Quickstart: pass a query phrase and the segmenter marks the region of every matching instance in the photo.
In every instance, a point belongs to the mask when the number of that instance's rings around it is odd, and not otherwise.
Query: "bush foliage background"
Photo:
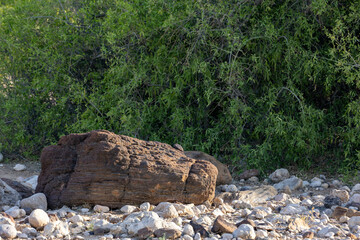
[[[255,167],[265,171],[289,165],[303,168],[329,166],[334,170],[347,171],[360,168],[360,106],[359,102],[360,78],[360,6],[354,1],[335,0],[291,1],[258,0],[218,1],[202,0],[198,1],[138,0],[130,1],[108,0],[46,0],[42,1],[18,0],[1,0],[0,12],[0,150],[8,156],[16,157],[37,158],[42,148],[57,141],[60,136],[71,133],[102,129],[139,138],[180,144],[187,150],[200,150],[216,156],[225,162],[231,163],[239,169]]]

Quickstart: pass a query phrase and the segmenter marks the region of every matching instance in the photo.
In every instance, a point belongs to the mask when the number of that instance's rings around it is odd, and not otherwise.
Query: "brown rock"
[[[223,216],[218,216],[215,220],[212,228],[211,231],[215,233],[230,233],[234,232],[237,228],[236,225],[229,222],[225,220]]]
[[[140,229],[136,234],[137,238],[141,240],[150,238],[154,235],[151,229],[147,227]]]
[[[217,168],[207,161],[192,159],[185,156],[183,152],[179,151],[164,143],[147,141],[116,134],[102,130],[81,134],[71,134],[60,139],[57,145],[49,146],[44,148],[41,155],[41,169],[36,192],[43,192],[47,197],[49,208],[57,208],[65,205],[100,204],[115,208],[128,204],[136,205],[145,202],[149,202],[156,205],[161,202],[172,202],[177,201],[187,203],[200,204],[207,200],[211,201],[214,197],[217,172]]]
[[[334,209],[334,210],[332,214],[332,218],[334,218],[338,220],[343,216],[346,216],[349,209],[344,207],[338,206]]]
[[[254,176],[258,176],[259,174],[259,170],[255,169],[250,169],[248,170],[247,170],[241,173],[239,176],[240,179],[245,179],[245,180],[250,178]]]
[[[216,159],[212,156],[202,152],[198,151],[184,151],[185,155],[190,158],[200,160],[205,160],[212,163],[214,165],[215,165],[218,170],[216,185],[221,185],[228,184],[232,182],[232,177],[229,170],[228,170],[227,166]]]
[[[304,237],[302,238],[307,238],[312,239],[314,236],[314,232],[308,231],[309,232],[305,232],[302,236]]]
[[[164,237],[166,239],[176,239],[180,237],[181,236],[181,232],[180,231],[175,229],[170,229],[162,228],[160,229],[159,229],[154,232],[155,236],[161,238],[159,237]]]

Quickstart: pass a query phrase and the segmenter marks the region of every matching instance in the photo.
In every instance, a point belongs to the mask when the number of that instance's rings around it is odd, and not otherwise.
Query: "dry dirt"
[[[15,180],[19,177],[21,177],[26,178],[34,175],[38,175],[40,174],[41,166],[40,162],[30,161],[25,161],[21,162],[5,163],[0,163],[0,178],[6,178],[10,179]],[[23,171],[16,171],[13,169],[16,164],[24,164],[27,168]]]

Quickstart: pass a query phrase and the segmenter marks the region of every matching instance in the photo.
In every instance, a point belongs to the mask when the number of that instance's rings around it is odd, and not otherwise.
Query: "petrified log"
[[[217,168],[212,164],[206,161],[188,158],[184,153],[164,143],[140,140],[135,138],[116,134],[103,130],[80,134],[72,134],[62,137],[56,145],[45,147],[41,155],[41,172],[39,176],[36,192],[42,192],[47,196],[49,208],[57,208],[63,205],[96,204],[106,205],[110,207],[120,207],[126,204],[139,204],[145,202],[155,204],[165,201],[173,202],[177,201],[188,203],[200,204],[207,200],[212,200],[215,193],[216,178],[218,173]]]

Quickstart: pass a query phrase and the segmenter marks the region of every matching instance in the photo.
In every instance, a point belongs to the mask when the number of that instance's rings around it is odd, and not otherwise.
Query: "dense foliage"
[[[42,0],[2,0],[0,7],[0,150],[9,156],[37,157],[43,146],[53,143],[63,134],[103,129],[140,138],[181,144],[186,150],[199,150],[207,152],[239,168],[256,167],[264,171],[282,166],[315,167],[321,164],[344,171],[360,168],[360,106],[359,102],[360,78],[360,6],[356,1],[328,0],[291,1],[259,0],[220,1],[202,0],[198,1],[138,0],[131,1],[109,0]]]

